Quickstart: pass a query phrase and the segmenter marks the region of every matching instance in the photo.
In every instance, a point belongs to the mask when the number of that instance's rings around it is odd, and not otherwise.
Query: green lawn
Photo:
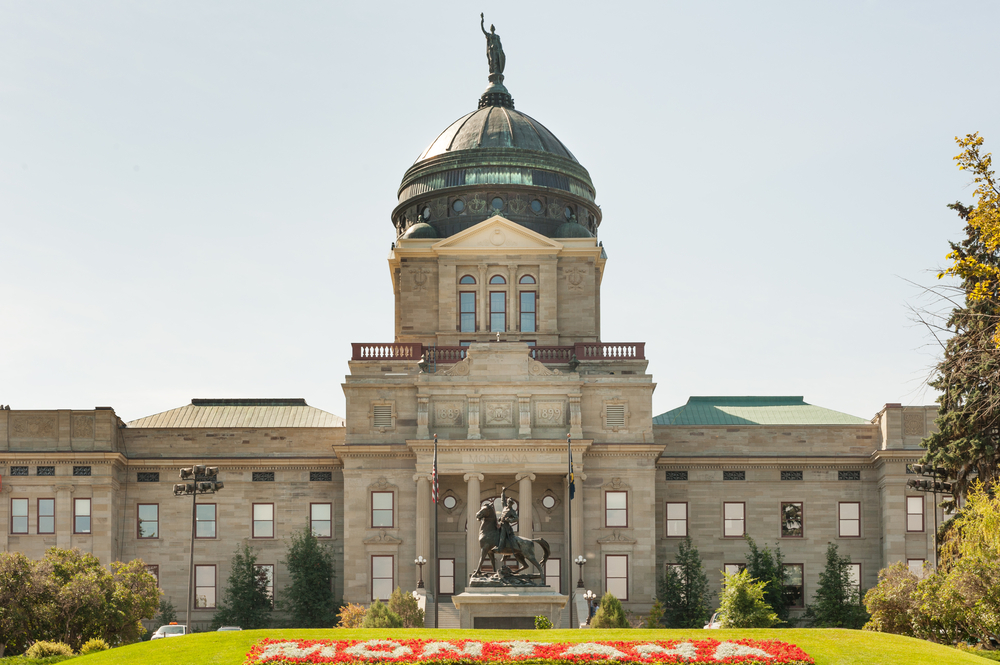
[[[74,659],[72,665],[181,665],[200,664],[241,665],[252,644],[265,637],[281,639],[364,639],[383,638],[492,639],[497,640],[524,639],[549,642],[568,641],[683,639],[732,639],[736,638],[777,639],[797,645],[814,658],[818,665],[946,665],[955,664],[984,665],[990,661],[951,648],[901,636],[838,629],[670,630],[596,630],[494,631],[406,629],[384,630],[295,629],[207,633],[140,643]]]

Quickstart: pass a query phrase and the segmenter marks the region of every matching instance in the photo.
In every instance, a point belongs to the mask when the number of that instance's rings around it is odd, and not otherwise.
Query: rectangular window
[[[726,502],[724,505],[724,537],[743,537],[745,533],[745,504],[741,502]]]
[[[803,564],[783,564],[784,574],[785,596],[791,608],[800,608],[804,607],[804,589],[803,585],[804,575],[804,568]]]
[[[42,498],[38,500],[38,515],[37,534],[50,534],[54,533],[55,505],[55,500],[51,498]]]
[[[87,498],[74,499],[74,533],[79,534],[91,534],[91,499]]]
[[[371,593],[371,600],[388,600],[394,589],[394,576],[393,578],[394,558],[392,555],[373,555],[371,558],[371,578],[372,582]]]
[[[605,492],[606,513],[605,527],[628,527],[627,497],[627,492],[621,491],[609,491]]]
[[[310,505],[310,521],[313,534],[318,538],[332,538],[332,503],[315,503]]]
[[[476,292],[462,292],[459,294],[460,302],[460,332],[474,332],[477,330],[476,321]]]
[[[521,332],[536,332],[536,292],[520,292],[520,328]]]
[[[906,527],[908,532],[924,532],[924,505],[925,501],[923,496],[908,496],[906,499]]]
[[[143,539],[153,539],[158,538],[158,504],[138,504],[137,509],[137,530],[138,538]]]
[[[861,563],[851,563],[849,566],[848,571],[851,589],[856,593],[860,594],[861,588]]]
[[[146,565],[145,567],[147,572],[151,574],[155,578],[157,587],[159,587],[159,565]]]
[[[550,558],[545,562],[546,585],[553,588],[557,593],[562,594],[561,562],[561,558]]]
[[[373,528],[391,528],[394,526],[393,513],[393,492],[387,492],[373,491],[371,494],[371,522]]]
[[[196,609],[214,609],[216,606],[216,565],[195,565],[195,601],[194,605]]]
[[[803,504],[800,502],[782,502],[780,515],[781,523],[781,537],[786,538],[801,538],[804,532],[803,509]]]
[[[439,580],[438,585],[439,593],[443,595],[450,595],[455,593],[455,558],[441,558],[439,561]]]
[[[746,567],[746,563],[731,563],[727,564],[724,564],[724,572],[731,575],[736,575],[743,571]]]
[[[910,573],[914,575],[919,579],[923,579],[924,573],[925,559],[907,559],[907,565]]]
[[[841,502],[839,505],[839,537],[860,537],[860,502]]]
[[[197,504],[196,511],[196,538],[217,538],[216,519],[216,504]]]
[[[490,332],[506,332],[506,292],[490,292]]]
[[[28,498],[16,498],[11,500],[11,534],[28,534]]]
[[[687,503],[672,503],[668,502],[666,505],[666,533],[667,537],[687,537]]]
[[[605,572],[606,576],[605,585],[606,592],[610,592],[620,600],[624,601],[628,599],[628,555],[610,555],[605,555]]]
[[[270,503],[255,504],[252,505],[253,517],[252,538],[274,538],[274,504]]]
[[[266,591],[267,595],[271,602],[273,608],[274,594],[274,564],[255,564],[255,569],[258,571],[263,571],[267,580],[267,587]]]

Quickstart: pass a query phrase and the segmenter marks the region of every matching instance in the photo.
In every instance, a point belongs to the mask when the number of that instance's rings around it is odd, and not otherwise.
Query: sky
[[[963,227],[946,203],[973,200],[969,176],[955,167],[955,136],[980,131],[988,151],[1000,148],[1000,88],[994,84],[1000,2],[945,2],[450,2],[32,2],[0,0],[0,402],[16,409],[85,409],[110,405],[126,421],[180,406],[197,397],[304,397],[310,405],[344,415],[343,381],[353,342],[392,342],[394,305],[386,258],[395,234],[389,218],[404,171],[441,130],[474,107],[489,82],[480,11],[504,41],[506,81],[518,109],[548,126],[590,172],[604,216],[599,235],[609,256],[602,292],[602,340],[646,343],[655,414],[680,406],[691,395],[803,395],[808,402],[869,419],[887,403],[932,404],[936,396],[925,384],[941,349],[910,308],[937,307],[923,295]]]

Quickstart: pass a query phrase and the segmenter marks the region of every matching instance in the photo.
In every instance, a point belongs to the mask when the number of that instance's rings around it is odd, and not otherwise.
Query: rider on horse
[[[495,551],[500,552],[505,548],[514,546],[515,541],[515,537],[512,525],[520,519],[512,498],[507,498],[505,494],[506,488],[503,488],[500,499],[503,507],[502,512],[497,520],[497,525],[500,531],[499,544],[495,547]]]

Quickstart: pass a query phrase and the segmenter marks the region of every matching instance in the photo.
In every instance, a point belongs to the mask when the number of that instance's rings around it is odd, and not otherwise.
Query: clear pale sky
[[[247,2],[16,2],[0,1],[0,402],[21,410],[113,406],[125,421],[180,406],[194,397],[304,397],[313,406],[344,415],[343,381],[352,342],[392,341],[394,312],[386,256],[395,234],[388,218],[403,171],[443,128],[475,107],[488,75],[479,11],[495,24],[507,54],[506,81],[518,108],[550,128],[590,171],[604,215],[600,236],[610,257],[602,295],[604,341],[646,341],[656,414],[683,404],[689,395],[804,395],[807,402],[869,418],[887,402],[930,404],[936,396],[923,384],[940,351],[909,313],[963,228],[946,203],[972,200],[969,178],[954,166],[955,136],[980,131],[992,152],[1000,151],[1000,93],[995,83],[1000,2],[481,2],[391,3]]]

